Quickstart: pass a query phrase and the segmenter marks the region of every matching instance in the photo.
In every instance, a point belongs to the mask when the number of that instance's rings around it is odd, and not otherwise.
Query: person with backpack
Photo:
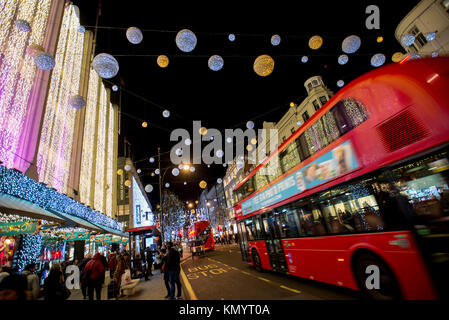
[[[32,263],[27,265],[22,273],[24,275],[27,277],[28,291],[30,291],[31,295],[30,296],[31,300],[36,300],[39,298],[40,292],[40,287],[39,278],[36,273],[35,275],[36,267],[36,263]]]
[[[103,281],[105,277],[105,268],[103,262],[102,255],[98,252],[94,255],[93,259],[88,262],[85,267],[82,276],[87,282],[87,285],[89,300],[94,300],[94,289],[95,291],[97,300],[101,300],[101,293]]]

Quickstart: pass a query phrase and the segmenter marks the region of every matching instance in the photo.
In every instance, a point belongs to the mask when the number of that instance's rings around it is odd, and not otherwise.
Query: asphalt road
[[[309,280],[268,271],[259,272],[249,265],[242,261],[239,247],[235,245],[217,245],[215,250],[207,252],[203,257],[196,257],[185,260],[181,265],[190,288],[198,300],[349,300],[360,299],[358,292]]]

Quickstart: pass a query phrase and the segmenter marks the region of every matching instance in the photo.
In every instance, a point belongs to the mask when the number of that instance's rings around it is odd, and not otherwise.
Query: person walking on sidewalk
[[[175,300],[175,283],[177,287],[177,295],[176,299],[181,299],[181,294],[180,271],[180,258],[179,251],[175,249],[173,243],[170,241],[168,244],[167,263],[166,268],[169,273],[170,289],[170,300]]]
[[[82,294],[84,299],[87,299],[87,279],[84,278],[86,277],[81,277],[81,283],[80,283]],[[79,266],[80,272],[80,274],[83,274],[84,269],[88,262],[92,259],[92,255],[89,253],[86,258],[83,259]]]
[[[32,263],[27,265],[25,269],[25,270],[21,273],[27,277],[28,289],[30,291],[31,295],[30,294],[31,300],[36,300],[39,298],[40,292],[40,288],[39,277],[35,274],[36,268],[36,263]]]
[[[103,262],[103,257],[98,251],[94,256],[92,260],[88,262],[84,269],[83,275],[87,281],[87,284],[89,300],[94,300],[94,289],[95,291],[97,300],[101,300],[101,293],[103,281],[105,277],[105,268]]]
[[[121,297],[121,289],[120,291],[122,275],[126,272],[125,271],[128,267],[128,260],[127,262],[128,257],[128,253],[126,252],[122,252],[119,257],[118,259],[118,263],[115,271],[113,281],[116,283],[118,291],[118,297]]]
[[[108,257],[108,265],[110,272],[110,278],[112,279],[117,266],[117,254],[116,252],[112,252]]]
[[[167,261],[168,255],[167,257],[168,252],[165,246],[163,246],[160,251],[161,251],[161,271],[164,275],[164,283],[167,291],[167,295],[164,298],[166,299],[170,297],[170,289],[169,276],[169,272],[167,268]]]

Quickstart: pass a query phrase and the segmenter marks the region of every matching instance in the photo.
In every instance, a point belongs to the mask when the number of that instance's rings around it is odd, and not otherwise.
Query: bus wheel
[[[259,255],[255,249],[253,249],[252,252],[252,258],[253,264],[256,270],[260,272],[262,271],[261,264],[260,256]]]
[[[393,273],[383,260],[373,254],[363,253],[362,255],[358,256],[354,262],[353,266],[355,278],[363,297],[368,299],[383,300],[397,300],[402,298],[398,283]],[[372,278],[376,275],[368,266],[377,266],[379,271],[379,284],[378,289],[372,286],[377,282]]]

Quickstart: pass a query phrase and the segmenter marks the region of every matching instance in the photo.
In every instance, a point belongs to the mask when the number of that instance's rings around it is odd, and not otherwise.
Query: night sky
[[[247,120],[253,120],[259,129],[264,121],[278,121],[287,110],[291,101],[299,104],[307,94],[303,82],[311,76],[320,75],[325,83],[334,93],[338,91],[337,80],[342,79],[347,83],[374,68],[370,64],[371,55],[382,52],[390,64],[393,52],[404,50],[394,37],[394,31],[401,19],[417,4],[419,0],[371,1],[187,1],[179,3],[172,1],[102,0],[98,27],[96,53],[106,52],[115,56],[121,68],[117,76],[103,82],[109,87],[123,80],[121,128],[121,143],[124,137],[131,144],[129,148],[136,167],[142,169],[143,184],[151,183],[156,188],[150,195],[153,204],[158,203],[157,178],[149,175],[157,167],[146,159],[157,154],[157,146],[167,153],[175,143],[169,140],[171,129],[184,128],[192,132],[192,120],[201,120],[204,126],[221,130],[238,127],[244,129]],[[173,177],[168,171],[165,178],[183,201],[197,199],[201,191],[198,181],[205,180],[212,186],[218,177],[223,177],[226,169],[221,165],[196,166],[196,172]],[[355,54],[349,55],[349,62],[341,67],[337,62],[343,38],[353,34],[361,36],[362,46]],[[82,24],[89,30],[94,30],[98,0],[81,0],[72,2],[80,8]],[[198,43],[194,51],[185,53],[178,49],[175,43],[176,32],[186,28],[196,33]],[[253,70],[254,59],[261,54],[270,54],[275,61],[274,71],[269,77],[260,77]],[[370,3],[380,7],[380,30],[367,30],[365,9]],[[143,30],[144,40],[138,45],[130,44],[125,35],[126,29],[132,25]],[[207,67],[208,58],[216,53],[224,58],[224,68],[214,72]],[[316,33],[324,39],[323,47],[317,50],[308,48],[308,39]],[[167,68],[160,68],[156,62],[157,55],[165,54],[171,59]],[[281,36],[281,44],[273,47],[269,40],[274,33]],[[170,165],[169,154],[162,155],[162,168]],[[230,42],[227,37],[230,32],[236,34],[236,41]],[[161,117],[164,109],[171,110],[170,118]],[[118,103],[119,92],[112,92],[112,101]],[[301,61],[303,54],[310,59],[305,65]],[[376,43],[377,36],[383,36],[384,42]],[[120,145],[118,155],[123,155],[124,145]],[[143,120],[148,122],[148,128],[140,126]],[[185,180],[189,182],[187,186],[182,185]]]

